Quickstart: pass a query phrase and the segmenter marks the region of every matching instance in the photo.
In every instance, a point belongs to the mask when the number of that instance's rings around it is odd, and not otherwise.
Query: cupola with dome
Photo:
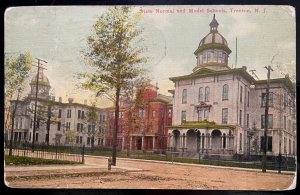
[[[35,97],[36,93],[36,89],[37,83],[38,85],[38,98],[47,99],[50,97],[50,90],[51,88],[50,83],[48,79],[43,72],[43,69],[40,69],[38,74],[35,75],[32,79],[30,83],[31,91],[29,95],[32,97]],[[37,76],[38,77],[38,84],[37,82]]]
[[[193,70],[194,72],[202,68],[207,68],[215,70],[223,70],[230,69],[228,66],[228,58],[231,51],[228,46],[226,39],[218,32],[218,26],[219,24],[216,19],[214,14],[212,21],[209,25],[210,27],[210,32],[201,40],[197,49],[194,53],[196,55],[197,61],[197,65]]]

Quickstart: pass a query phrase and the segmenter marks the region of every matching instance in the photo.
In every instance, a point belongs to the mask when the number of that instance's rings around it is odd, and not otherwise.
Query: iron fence
[[[34,149],[32,149],[32,145],[31,144],[27,142],[24,143],[14,143],[12,149],[12,155],[15,156],[27,157],[38,158],[48,159],[55,160],[70,161],[84,164],[84,158],[85,146],[76,146],[58,145],[36,144],[34,145]],[[5,144],[4,151],[4,155],[9,155],[9,145]]]

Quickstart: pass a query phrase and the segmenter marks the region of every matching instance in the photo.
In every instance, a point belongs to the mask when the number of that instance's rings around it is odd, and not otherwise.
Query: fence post
[[[84,164],[84,155],[85,145],[83,145],[82,150],[82,164]]]
[[[55,144],[56,157],[56,161],[57,159],[57,151],[58,153],[57,149],[58,151],[58,146],[56,145]]]
[[[108,170],[111,170],[112,159],[110,158],[108,158]]]

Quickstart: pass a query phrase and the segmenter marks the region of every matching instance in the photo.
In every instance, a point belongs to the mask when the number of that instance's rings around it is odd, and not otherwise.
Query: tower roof
[[[50,83],[48,79],[43,72],[43,69],[40,69],[39,74],[38,83],[39,85],[50,86]],[[38,74],[36,74],[32,79],[30,83],[31,86],[32,84],[35,85],[37,81],[37,78]]]
[[[218,23],[216,19],[215,18],[215,13],[213,17],[213,18],[210,24],[208,25],[211,27],[211,31],[215,30],[216,32],[217,30],[217,28],[219,24]]]
[[[214,14],[212,21],[209,25],[210,27],[210,32],[203,38],[201,40],[197,49],[194,53],[195,54],[207,49],[214,49],[216,48],[225,50],[227,53],[228,54],[232,53],[228,46],[226,39],[218,32],[217,28],[219,24],[216,19]]]

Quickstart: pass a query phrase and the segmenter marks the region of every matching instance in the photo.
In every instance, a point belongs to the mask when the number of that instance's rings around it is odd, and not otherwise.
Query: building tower
[[[228,65],[228,58],[231,51],[228,46],[226,39],[218,32],[218,25],[219,25],[214,15],[212,20],[210,24],[209,23],[210,28],[210,32],[201,40],[197,49],[194,53],[196,55],[197,61],[197,66],[192,70],[195,72],[200,69],[202,68],[206,68],[218,71],[219,70],[226,70],[231,68]]]
[[[39,70],[38,87],[38,98],[45,99],[49,99],[50,97],[50,87],[51,89],[50,83],[48,79],[43,72],[43,69],[41,69]],[[29,96],[33,98],[35,98],[36,91],[37,79],[38,74],[36,74],[32,79],[30,83],[31,90]]]

